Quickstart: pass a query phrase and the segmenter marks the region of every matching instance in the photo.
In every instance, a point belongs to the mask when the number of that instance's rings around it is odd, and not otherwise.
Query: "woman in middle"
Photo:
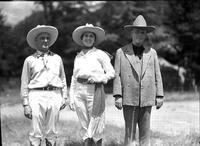
[[[77,27],[73,32],[72,37],[75,42],[82,47],[81,51],[77,55],[75,58],[74,65],[73,74],[71,79],[70,94],[70,106],[71,110],[76,110],[77,115],[84,131],[84,135],[83,138],[85,146],[93,146],[91,145],[102,146],[103,131],[105,126],[105,97],[104,86],[107,82],[115,77],[115,72],[113,67],[110,61],[110,58],[107,53],[101,50],[94,47],[105,39],[105,33],[103,29],[99,27],[95,26],[91,24],[85,24],[87,25]]]

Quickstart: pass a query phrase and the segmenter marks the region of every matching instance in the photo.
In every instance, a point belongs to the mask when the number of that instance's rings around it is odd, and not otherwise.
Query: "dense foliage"
[[[74,57],[80,49],[73,41],[71,36],[74,29],[79,26],[87,23],[91,23],[95,25],[100,26],[105,29],[107,37],[105,41],[98,46],[99,48],[108,52],[115,57],[115,52],[117,49],[130,41],[129,32],[124,31],[123,26],[132,23],[134,18],[141,13],[147,21],[148,25],[155,25],[157,30],[149,35],[155,48],[160,56],[163,57],[172,63],[185,66],[184,57],[189,55],[193,60],[190,62],[197,62],[199,55],[199,32],[200,28],[199,26],[200,22],[199,9],[200,1],[162,1],[104,1],[96,3],[85,1],[60,1],[56,2],[50,1],[39,1],[35,2],[35,5],[41,5],[44,9],[40,11],[33,11],[32,15],[26,18],[15,26],[11,27],[4,25],[4,17],[0,12],[0,30],[1,34],[0,39],[1,46],[0,53],[0,59],[1,63],[0,72],[2,77],[11,77],[15,76],[18,77],[21,75],[21,71],[24,59],[34,51],[34,50],[29,47],[26,41],[26,35],[29,30],[39,24],[45,24],[52,25],[58,28],[59,32],[59,36],[57,42],[52,46],[52,50],[60,55],[63,59],[67,76],[67,81],[69,84],[72,73]],[[112,61],[113,64],[114,59]]]

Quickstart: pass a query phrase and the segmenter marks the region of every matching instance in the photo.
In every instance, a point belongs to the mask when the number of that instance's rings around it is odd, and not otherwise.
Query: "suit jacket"
[[[123,105],[140,106],[142,107],[147,106],[151,106],[155,105],[155,101],[157,96],[164,96],[163,91],[163,86],[161,74],[157,55],[156,51],[152,48],[146,47],[143,53],[141,74],[139,71],[139,67],[141,67],[141,64],[136,61],[136,57],[133,50],[132,45],[133,44],[129,44],[119,49],[118,49],[116,53],[115,62],[115,66],[116,76],[113,82],[113,96],[120,95],[122,96],[123,100],[122,99]]]

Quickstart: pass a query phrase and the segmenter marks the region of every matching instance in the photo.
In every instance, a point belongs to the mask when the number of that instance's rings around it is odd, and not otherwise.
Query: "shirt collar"
[[[78,54],[78,55],[83,56],[92,52],[96,50],[96,48],[94,47],[91,49],[86,53],[82,52],[84,51],[82,49]]]
[[[49,56],[52,56],[53,54],[54,53],[49,50],[48,51],[44,53],[38,50],[37,50],[35,54],[35,55],[37,58],[42,57],[46,54]]]

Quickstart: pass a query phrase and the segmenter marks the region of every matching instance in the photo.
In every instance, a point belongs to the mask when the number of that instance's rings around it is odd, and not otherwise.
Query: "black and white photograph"
[[[162,0],[148,1],[142,1],[0,1],[0,102],[1,146],[7,146],[200,146],[200,1],[190,0]]]

